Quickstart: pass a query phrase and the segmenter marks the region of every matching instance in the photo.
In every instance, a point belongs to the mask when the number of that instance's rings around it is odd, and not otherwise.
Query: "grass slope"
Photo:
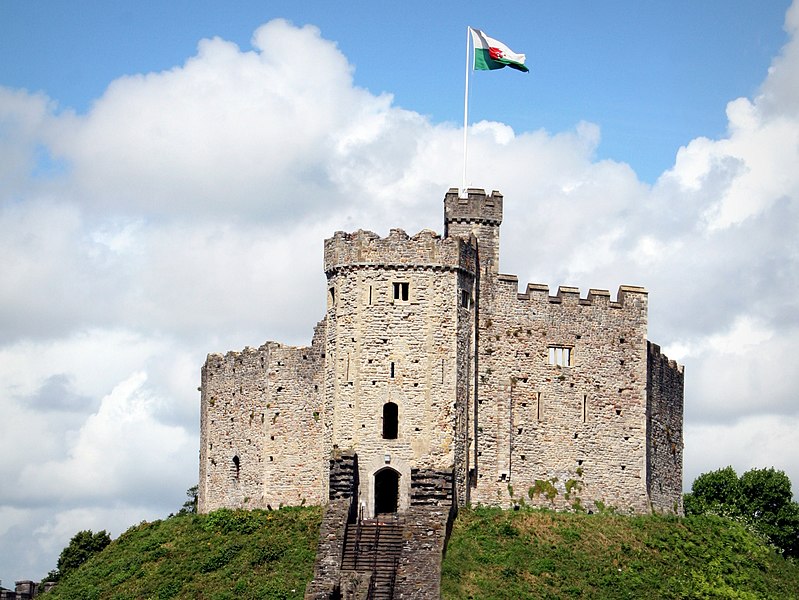
[[[782,558],[761,540],[736,523],[720,518],[704,516],[684,518],[651,516],[631,517],[608,514],[592,515],[526,510],[514,511],[480,508],[461,511],[453,529],[443,566],[441,598],[454,600],[475,599],[637,598],[799,598],[799,565]]]
[[[776,555],[767,545],[734,522],[712,517],[671,518],[667,517],[570,514],[530,510],[508,511],[482,508],[461,511],[454,527],[443,566],[442,597],[446,600],[552,598],[799,598],[799,566]],[[45,599],[167,599],[171,598],[226,599],[300,599],[311,578],[321,517],[319,506],[271,511],[218,511],[209,515],[184,515],[132,527],[104,550],[65,578]]]
[[[307,582],[311,581],[321,518],[321,507],[285,508],[278,511],[218,511],[209,515],[183,515],[132,527],[104,550],[69,575],[44,598],[56,598],[88,600],[102,598],[127,599],[159,599],[182,598],[223,600],[230,599],[302,599]]]

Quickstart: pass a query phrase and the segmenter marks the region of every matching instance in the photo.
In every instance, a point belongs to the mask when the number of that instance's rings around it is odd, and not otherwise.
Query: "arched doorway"
[[[392,468],[388,467],[375,473],[375,504],[374,509],[375,515],[382,513],[397,513],[399,496],[399,484],[400,474]]]

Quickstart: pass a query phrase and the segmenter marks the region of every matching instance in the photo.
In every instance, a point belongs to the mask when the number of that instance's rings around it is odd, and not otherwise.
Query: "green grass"
[[[799,598],[799,565],[782,558],[760,539],[732,521],[708,516],[684,518],[652,516],[631,517],[609,514],[590,515],[528,510],[512,511],[480,508],[461,511],[452,533],[443,567],[442,599],[462,600],[471,598],[502,600],[573,598],[609,599],[668,598],[769,598],[782,599]]]
[[[65,578],[46,598],[85,600],[105,598],[124,599],[171,599],[190,598],[219,600],[236,599],[302,599],[307,582],[311,581],[321,518],[321,507],[285,508],[278,511],[219,511],[206,515],[183,515],[132,527],[104,550]]]
[[[717,517],[677,517],[569,514],[525,509],[515,511],[482,508],[461,510],[453,530],[443,567],[442,596],[446,600],[487,599],[507,600],[571,598],[609,599],[640,598],[770,598],[781,599],[799,598],[799,565],[782,558],[761,540],[736,523]],[[226,599],[300,599],[311,578],[321,519],[319,506],[271,511],[218,511],[209,515],[185,515],[134,526],[96,556],[69,575],[46,598],[81,599],[167,599],[171,598]]]

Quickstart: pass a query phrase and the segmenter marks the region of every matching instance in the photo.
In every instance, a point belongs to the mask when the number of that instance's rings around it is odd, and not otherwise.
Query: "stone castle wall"
[[[199,511],[206,512],[220,508],[277,508],[281,505],[320,504],[327,498],[327,482],[322,467],[326,462],[322,447],[322,405],[321,401],[322,373],[321,343],[323,328],[318,326],[313,345],[308,347],[291,347],[271,342],[257,349],[247,348],[243,351],[209,355],[202,373]]]
[[[656,510],[681,514],[683,510],[682,499],[683,429],[682,425],[683,405],[684,373],[683,367],[667,358],[656,344],[648,343],[647,350],[648,376],[647,386],[648,404],[648,434],[647,443],[648,453],[647,474],[651,503]]]
[[[471,497],[482,503],[508,505],[519,502],[565,509],[578,503],[591,510],[597,501],[639,512],[646,510],[646,351],[647,293],[641,288],[622,286],[614,303],[606,290],[593,290],[583,299],[576,288],[560,287],[553,297],[546,286],[528,285],[524,294],[517,294],[517,277],[500,275],[489,307],[480,313],[480,359],[478,408],[478,481]]]

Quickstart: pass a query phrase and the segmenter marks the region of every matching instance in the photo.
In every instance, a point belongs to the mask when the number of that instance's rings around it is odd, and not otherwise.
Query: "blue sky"
[[[754,94],[770,61],[787,39],[782,23],[788,0],[625,1],[605,2],[576,1],[519,3],[512,11],[500,11],[486,2],[347,2],[345,10],[332,10],[330,2],[237,2],[234,9],[226,2],[29,2],[1,0],[0,13],[0,84],[45,92],[62,107],[84,112],[112,80],[123,75],[168,70],[194,54],[199,39],[218,36],[248,51],[254,27],[278,16],[299,25],[313,24],[348,57],[355,69],[354,83],[375,93],[390,92],[399,106],[428,116],[435,121],[462,122],[465,25],[480,28],[527,56],[531,74],[520,77],[515,73],[480,73],[474,81],[470,112],[473,121],[488,119],[510,124],[516,131],[561,131],[584,119],[602,126],[602,142],[596,156],[629,162],[641,178],[650,182],[673,162],[676,148],[697,136],[717,137],[725,131],[724,106],[732,98]]]
[[[109,530],[115,537],[135,522],[163,517],[181,506],[185,490],[197,482],[199,370],[207,354],[258,346],[269,340],[306,345],[325,309],[325,278],[320,268],[323,240],[337,231],[441,230],[443,195],[461,178],[465,27],[471,24],[528,56],[529,75],[506,69],[472,76],[469,135],[469,183],[505,194],[499,269],[526,283],[603,289],[639,284],[649,290],[649,337],[686,368],[684,487],[700,473],[730,465],[738,471],[774,465],[799,485],[797,345],[799,334],[799,1],[559,2],[520,3],[512,13],[487,3],[167,2],[0,2],[0,398],[0,580],[38,579],[49,571],[71,536],[80,529]]]

